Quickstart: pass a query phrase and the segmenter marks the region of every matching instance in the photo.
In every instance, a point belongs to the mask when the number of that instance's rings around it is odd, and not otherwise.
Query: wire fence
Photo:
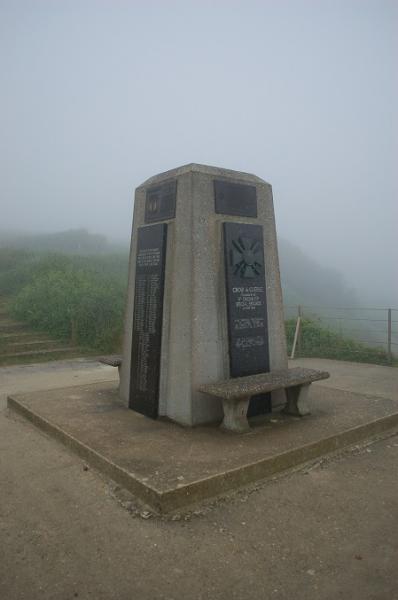
[[[312,356],[393,365],[398,364],[398,309],[393,308],[357,307],[332,307],[297,305],[284,307],[286,323],[289,354],[293,351],[293,356]]]

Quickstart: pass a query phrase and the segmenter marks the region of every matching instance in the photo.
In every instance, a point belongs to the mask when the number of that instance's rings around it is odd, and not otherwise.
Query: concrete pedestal
[[[191,164],[154,176],[136,189],[131,245],[128,290],[120,394],[125,404],[132,406],[134,391],[138,387],[152,386],[154,376],[159,378],[152,391],[157,396],[154,416],[167,417],[179,423],[190,426],[222,420],[221,403],[197,391],[200,385],[228,378],[230,374],[230,346],[227,311],[224,234],[224,223],[253,224],[261,226],[264,243],[264,266],[267,320],[264,325],[268,344],[270,370],[288,368],[274,214],[271,185],[254,175],[195,164]],[[144,258],[150,270],[163,265],[164,280],[156,275],[154,297],[159,298],[163,309],[159,318],[148,318],[149,328],[159,344],[158,372],[149,365],[145,365],[146,356],[151,357],[151,348],[145,346],[149,334],[142,334],[142,316],[134,321],[135,304],[140,293],[136,281],[137,268],[142,268]],[[216,182],[238,184],[233,190],[250,186],[250,206],[245,215],[235,214],[241,210],[233,197],[231,205],[223,204],[222,192],[219,196],[219,206],[215,203]],[[167,224],[164,254],[145,245],[145,254],[137,252],[139,232],[159,224]],[[273,406],[285,404],[286,400],[283,390],[271,394]],[[133,329],[146,339],[133,343]],[[137,348],[144,353],[138,365]],[[152,308],[148,307],[140,311],[145,317]],[[147,262],[151,259],[151,251],[157,262]],[[256,198],[254,216],[252,198]],[[252,268],[248,257],[248,270]],[[164,284],[164,291],[158,288]]]

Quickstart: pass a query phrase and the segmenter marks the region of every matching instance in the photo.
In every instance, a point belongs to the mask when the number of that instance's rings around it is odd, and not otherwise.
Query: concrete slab
[[[48,389],[61,388],[68,386],[88,384],[103,381],[119,381],[117,369],[100,363],[95,357],[91,358],[85,357],[59,361],[25,364],[0,367],[0,410],[6,407],[6,399],[9,394],[30,392]]]
[[[398,368],[394,367],[371,364],[342,361],[318,358],[300,358],[289,361],[289,367],[293,368],[298,366],[322,370],[327,370],[330,374],[330,378],[322,382],[321,385],[336,389],[358,393],[370,394],[376,396],[398,399]]]
[[[249,433],[238,436],[224,432],[216,427],[185,428],[170,422],[154,421],[125,408],[118,399],[116,383],[110,382],[8,396],[8,407],[23,415],[75,451],[90,464],[129,490],[156,512],[167,513],[201,500],[223,494],[343,447],[380,433],[398,425],[398,400],[384,398],[336,390],[313,383],[309,400],[312,415],[304,418],[297,418],[277,413],[255,422]]]

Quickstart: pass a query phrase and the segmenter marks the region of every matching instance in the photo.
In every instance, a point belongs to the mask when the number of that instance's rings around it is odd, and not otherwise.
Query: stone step
[[[43,350],[51,351],[53,347],[59,346],[60,342],[59,340],[54,340],[46,338],[42,339],[38,339],[19,341],[9,341],[7,340],[4,344],[3,338],[0,338],[0,354],[7,354],[14,351]]]
[[[0,334],[3,332],[10,332],[10,333],[26,328],[26,324],[15,321],[7,320],[8,321],[4,320],[0,322]]]
[[[49,356],[61,353],[68,354],[72,353],[81,352],[81,349],[78,347],[61,347],[48,350],[35,350],[9,353],[0,355],[0,359],[3,360],[13,358],[17,359],[20,358],[29,358],[40,357],[48,355]]]
[[[26,340],[20,341],[9,341],[8,344],[10,346],[16,346],[16,347],[24,345],[32,346],[34,345],[53,344],[51,343],[59,344],[59,340],[56,340],[48,338],[43,338],[41,339]]]
[[[18,330],[19,331],[8,333],[0,333],[0,342],[3,340],[7,342],[18,341],[29,341],[29,338],[33,340],[38,339],[49,339],[47,334],[41,332],[37,332]]]

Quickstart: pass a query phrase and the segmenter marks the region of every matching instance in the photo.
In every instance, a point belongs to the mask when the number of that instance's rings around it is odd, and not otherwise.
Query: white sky
[[[0,188],[1,228],[52,232],[81,226],[116,237],[129,236],[134,188],[149,176],[185,163],[196,162],[252,172],[273,184],[278,231],[319,261],[342,271],[351,284],[367,294],[369,301],[398,303],[396,230],[398,225],[397,192],[398,89],[397,78],[398,1],[376,0],[170,1],[0,0]]]

